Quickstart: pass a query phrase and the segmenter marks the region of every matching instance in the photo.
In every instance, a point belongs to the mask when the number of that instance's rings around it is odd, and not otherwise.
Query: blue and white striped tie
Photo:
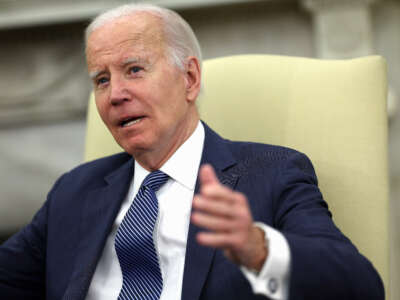
[[[163,282],[157,255],[153,240],[153,232],[158,213],[158,202],[155,193],[168,179],[169,176],[158,170],[149,174],[144,180],[133,202],[118,229],[115,240],[115,247],[121,268],[123,277],[123,284],[119,295],[118,300],[145,300],[150,299],[155,300],[160,298]]]

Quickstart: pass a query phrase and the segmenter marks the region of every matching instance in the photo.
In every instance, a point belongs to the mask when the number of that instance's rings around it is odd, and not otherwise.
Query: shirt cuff
[[[250,284],[254,293],[264,295],[274,300],[288,300],[290,269],[290,262],[291,256],[288,243],[285,238],[280,232],[265,224],[257,222],[254,225],[258,227],[264,231],[265,237],[268,241],[268,256],[261,270],[258,274],[252,270],[242,266],[240,268],[244,275],[246,277]]]

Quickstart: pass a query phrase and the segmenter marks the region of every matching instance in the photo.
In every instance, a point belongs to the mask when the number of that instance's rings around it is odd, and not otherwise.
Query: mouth
[[[144,117],[145,116],[141,116],[137,117],[132,117],[126,118],[119,122],[119,126],[123,128],[132,126],[140,122]]]

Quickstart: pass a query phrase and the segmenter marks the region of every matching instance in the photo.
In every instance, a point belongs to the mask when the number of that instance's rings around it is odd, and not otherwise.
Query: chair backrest
[[[261,55],[242,55],[209,60],[204,63],[203,78],[204,90],[198,101],[201,118],[224,137],[236,140],[244,140],[283,145],[294,148],[308,155],[312,161],[318,175],[320,188],[332,212],[336,224],[356,245],[363,254],[371,260],[382,277],[388,294],[389,270],[388,211],[387,127],[386,98],[387,89],[385,60],[381,57],[373,56],[350,60],[322,60],[292,57]],[[85,160],[88,160],[120,151],[99,118],[92,99],[89,105],[87,139]]]

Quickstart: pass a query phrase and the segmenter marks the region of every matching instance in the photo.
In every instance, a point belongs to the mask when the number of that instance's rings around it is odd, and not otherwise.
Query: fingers
[[[218,248],[226,250],[240,251],[248,246],[248,237],[244,234],[238,234],[238,232],[199,232],[196,237],[197,241],[202,245],[210,247]]]
[[[234,222],[229,218],[225,218],[204,213],[198,212],[194,212],[192,215],[192,221],[197,225],[206,229],[214,231],[227,232],[232,228]]]
[[[231,206],[226,203],[203,197],[198,195],[194,198],[193,202],[193,206],[195,210],[192,214],[191,218],[193,223],[202,228],[218,232],[225,232],[232,228],[234,221],[234,212],[231,208]]]
[[[202,232],[197,235],[197,240],[200,244],[216,248],[231,248],[233,243],[232,241],[234,237],[232,234],[222,234],[212,233]]]
[[[197,211],[221,217],[231,218],[234,217],[235,212],[231,209],[231,205],[227,205],[221,199],[221,201],[213,199],[214,200],[209,200],[209,198],[206,198],[200,195],[196,195],[198,196],[195,196],[193,202],[193,206],[196,210]]]
[[[224,204],[219,207],[217,206],[215,207],[211,204],[206,206],[208,207],[202,210],[196,209],[192,214],[191,218],[193,223],[199,226],[216,233],[233,233],[237,234],[246,233],[249,229],[252,224],[252,218],[250,213],[247,207],[239,206],[228,206]],[[193,203],[198,203],[202,200],[198,198]]]

